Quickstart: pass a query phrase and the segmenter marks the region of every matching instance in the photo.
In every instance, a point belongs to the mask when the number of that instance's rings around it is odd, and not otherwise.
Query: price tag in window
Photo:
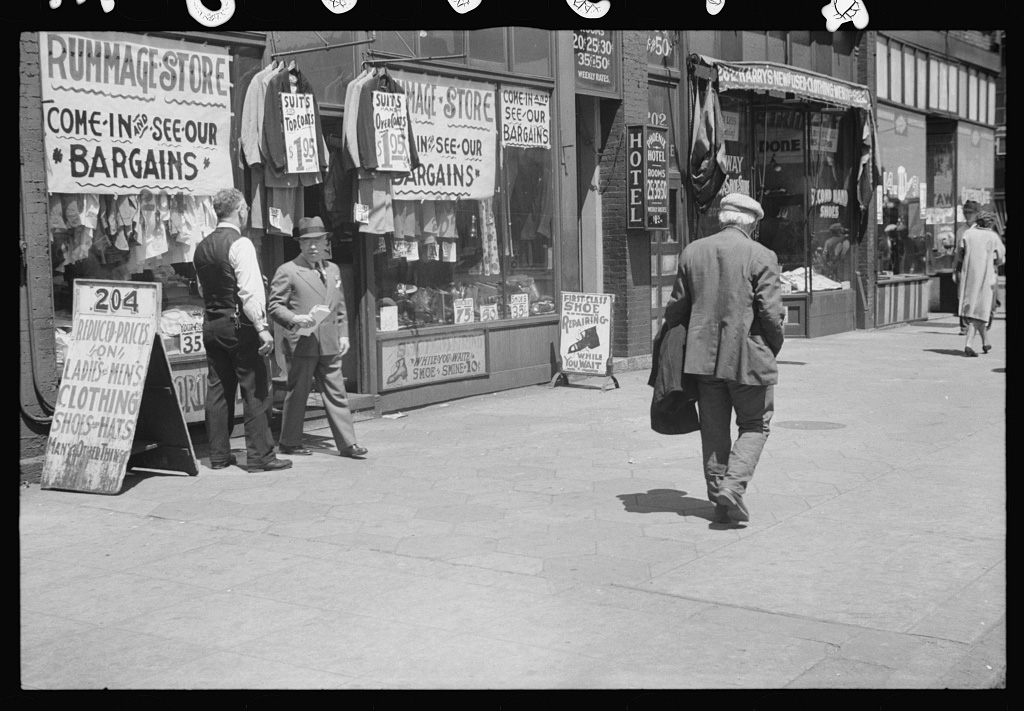
[[[462,299],[455,299],[453,303],[454,309],[454,321],[456,324],[463,323],[473,323],[473,298],[464,298]]]
[[[526,294],[514,294],[510,296],[511,314],[511,318],[523,318],[529,316],[529,296]]]
[[[398,310],[397,306],[389,306],[385,305],[380,307],[380,323],[379,330],[383,332],[397,331],[399,326],[398,319]]]
[[[359,203],[354,203],[353,208],[353,221],[360,224],[368,224],[369,206]]]
[[[205,349],[203,341],[202,323],[190,323],[180,325],[180,342],[179,349],[182,354],[205,353]]]
[[[485,304],[480,306],[480,321],[494,321],[498,320],[498,313],[497,304]]]

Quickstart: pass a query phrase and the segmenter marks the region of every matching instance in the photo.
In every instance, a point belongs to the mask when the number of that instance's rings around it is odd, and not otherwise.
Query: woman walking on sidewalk
[[[1005,256],[1002,241],[994,229],[996,221],[993,213],[983,211],[978,214],[974,225],[965,232],[959,248],[954,257],[954,276],[958,273],[957,269],[962,264],[962,269],[959,273],[959,315],[966,320],[967,328],[964,352],[966,357],[975,357],[979,355],[972,349],[972,342],[976,331],[981,335],[983,353],[988,353],[991,348],[988,342],[987,327],[995,303],[997,283],[996,266],[1003,263]]]

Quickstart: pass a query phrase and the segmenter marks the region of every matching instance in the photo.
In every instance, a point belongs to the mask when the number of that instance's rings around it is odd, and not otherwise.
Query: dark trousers
[[[283,408],[280,444],[292,447],[301,446],[306,405],[312,381],[315,379],[320,390],[330,427],[339,451],[357,443],[352,414],[349,408],[342,370],[342,355],[336,354],[316,357],[292,357],[288,369],[288,389]]]
[[[266,359],[258,354],[260,343],[256,330],[250,325],[242,324],[237,327],[230,315],[218,315],[212,318],[208,311],[203,328],[208,368],[208,385],[205,406],[205,420],[210,449],[210,463],[226,463],[230,455],[230,435],[234,421],[235,394],[240,385],[243,402],[244,427],[248,465],[264,463],[274,458],[273,440],[269,424],[269,415],[272,402],[272,393]]]

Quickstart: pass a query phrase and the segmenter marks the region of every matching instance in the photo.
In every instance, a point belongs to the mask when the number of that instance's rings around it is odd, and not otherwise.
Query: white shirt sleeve
[[[228,258],[236,276],[243,309],[258,331],[267,329],[266,302],[266,296],[254,245],[248,238],[243,237],[234,241],[229,251]]]

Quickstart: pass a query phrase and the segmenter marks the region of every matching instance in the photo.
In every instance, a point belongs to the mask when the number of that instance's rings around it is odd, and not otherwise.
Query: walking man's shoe
[[[306,456],[311,456],[313,451],[301,445],[295,446],[291,446],[279,444],[279,450],[281,454],[289,455]]]
[[[350,458],[358,458],[362,457],[368,453],[368,449],[360,446],[358,444],[354,444],[339,451],[339,456]]]
[[[250,472],[267,471],[277,471],[287,469],[292,467],[292,461],[287,459],[274,458],[262,463],[255,463],[246,467],[246,470]]]
[[[230,455],[226,461],[222,462],[215,462],[211,461],[210,468],[215,470],[220,469],[226,468],[229,466],[233,466],[237,464],[237,459],[234,455]]]
[[[732,523],[732,519],[728,515],[729,508],[723,504],[715,504],[715,523],[721,523],[725,524]]]
[[[735,521],[749,521],[749,512],[743,501],[742,496],[730,489],[724,488],[720,488],[718,495],[718,503],[726,507],[729,518]]]

